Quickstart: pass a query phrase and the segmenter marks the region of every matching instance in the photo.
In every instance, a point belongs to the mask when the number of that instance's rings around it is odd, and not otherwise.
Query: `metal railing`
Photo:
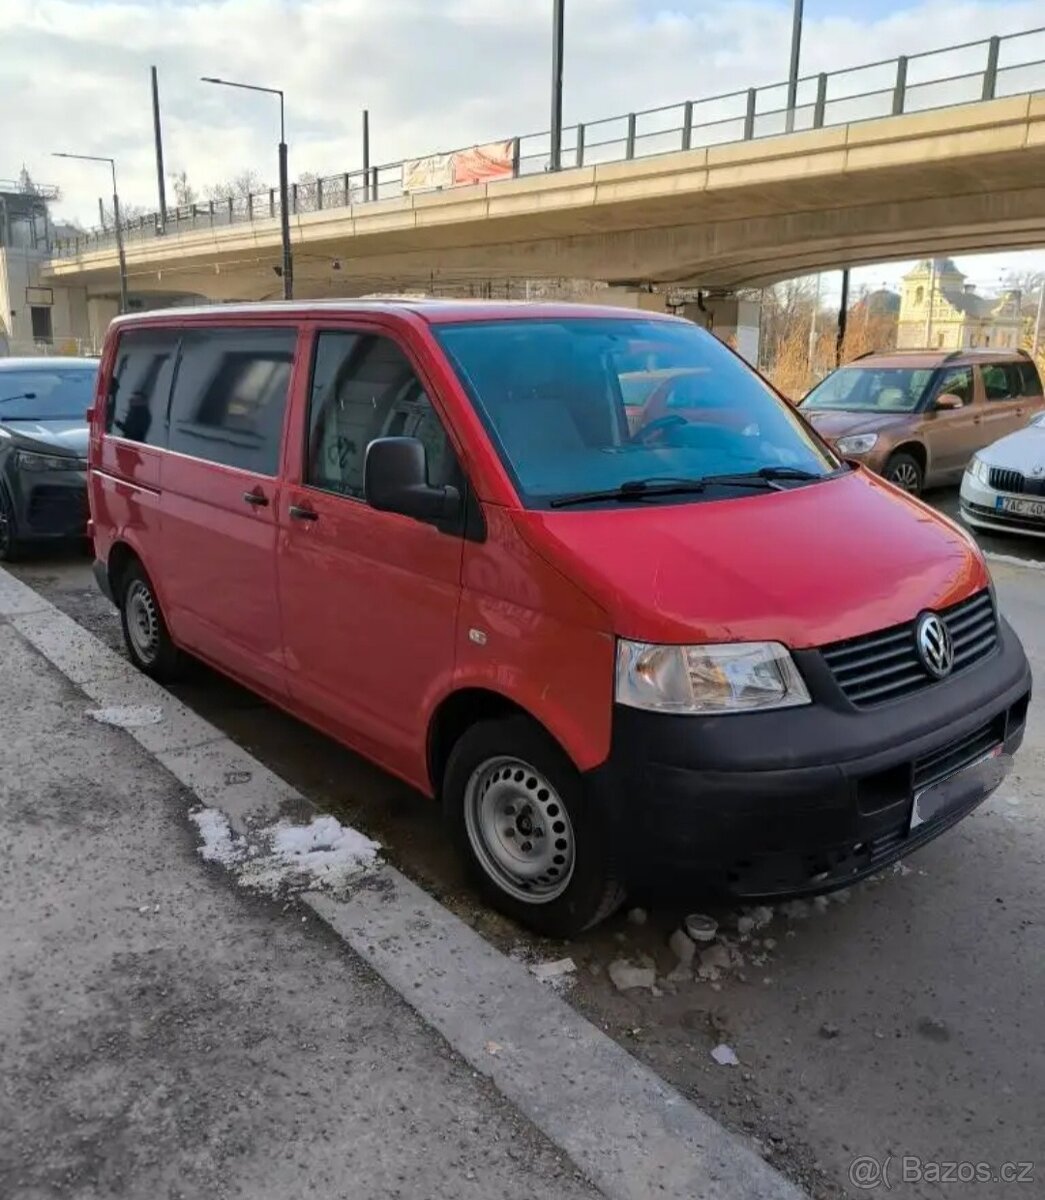
[[[774,84],[566,127],[562,137],[562,169],[634,159],[939,108],[1045,89],[1045,27],[800,78],[794,109],[787,106],[787,82]],[[281,217],[279,189],[271,188],[256,193],[168,209],[166,227],[156,212],[121,224],[126,242],[263,220],[277,220]],[[292,184],[289,204],[293,215],[368,203],[403,195],[404,161],[361,169]],[[550,131],[512,138],[512,178],[538,174],[550,170]],[[53,253],[62,258],[116,245],[112,228],[56,240]]]

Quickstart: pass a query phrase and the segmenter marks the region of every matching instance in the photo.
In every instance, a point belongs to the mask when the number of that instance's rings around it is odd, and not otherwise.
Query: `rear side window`
[[[177,332],[140,330],[122,333],[119,338],[114,369],[109,385],[106,406],[105,433],[139,443],[162,447],[166,446],[168,405],[178,342]]]
[[[1020,393],[1025,396],[1041,396],[1043,391],[1042,384],[1035,366],[1031,361],[1025,361],[1018,364],[1018,368],[1022,385]]]
[[[376,438],[396,436],[417,437],[426,446],[429,481],[435,487],[452,481],[457,463],[442,424],[409,360],[395,342],[384,336],[331,331],[318,334],[310,396],[306,482],[319,488],[359,499],[364,498],[364,462],[367,445]]]
[[[193,457],[269,476],[277,474],[284,414],[297,335],[294,329],[219,329],[209,328],[185,332],[171,404],[170,449]]]
[[[985,364],[981,369],[985,394],[987,401],[1008,399],[1020,395],[1022,390],[1022,378],[1018,370],[1018,364],[1006,363]]]

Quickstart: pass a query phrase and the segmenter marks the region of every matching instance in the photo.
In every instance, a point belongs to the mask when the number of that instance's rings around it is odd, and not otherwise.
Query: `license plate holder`
[[[981,800],[991,793],[1003,780],[1011,768],[1012,758],[1004,752],[1004,746],[1000,743],[982,756],[951,774],[915,792],[912,806],[909,833],[942,816],[965,800],[970,799],[970,792],[979,791]]]
[[[1037,500],[998,496],[995,505],[997,511],[1035,518],[1045,519],[1045,500]]]

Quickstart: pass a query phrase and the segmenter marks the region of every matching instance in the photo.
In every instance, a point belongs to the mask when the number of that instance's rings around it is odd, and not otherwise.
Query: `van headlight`
[[[810,694],[787,648],[778,643],[738,643],[686,646],[651,644],[620,639],[618,643],[616,678],[616,702],[635,708],[675,714],[721,714],[772,709],[810,704]]]
[[[966,469],[967,473],[973,478],[989,486],[989,466],[975,454]]]
[[[840,455],[858,455],[870,452],[876,445],[878,438],[878,433],[868,433],[864,434],[854,435],[839,438],[834,446]]]

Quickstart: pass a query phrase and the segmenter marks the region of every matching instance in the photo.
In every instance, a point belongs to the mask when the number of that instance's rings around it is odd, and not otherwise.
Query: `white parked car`
[[[963,520],[972,527],[1005,532],[1023,533],[1045,537],[1045,412],[1035,417],[1027,427],[1000,439],[976,454],[966,470],[960,490],[960,510]]]

